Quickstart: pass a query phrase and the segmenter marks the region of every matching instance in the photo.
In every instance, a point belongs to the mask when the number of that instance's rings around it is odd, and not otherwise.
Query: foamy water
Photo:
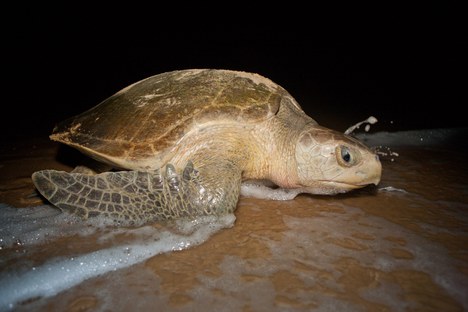
[[[468,310],[468,263],[466,258],[468,237],[468,189],[463,154],[440,147],[461,133],[458,129],[435,130],[392,133],[357,134],[362,140],[382,151],[383,179],[377,188],[334,197],[301,195],[293,201],[272,201],[253,199],[242,199],[236,212],[237,222],[232,214],[221,219],[203,218],[197,221],[166,225],[155,225],[124,229],[106,226],[103,220],[85,222],[47,206],[22,209],[0,206],[0,310],[65,310],[90,308],[97,311],[130,309],[176,311],[236,311],[247,309],[258,311],[347,311],[392,310],[456,311]]]
[[[231,214],[219,218],[211,217],[202,217],[196,220],[176,222],[176,230],[162,229],[148,226],[132,229],[122,229],[105,226],[109,220],[96,218],[88,222],[83,222],[68,213],[61,213],[52,207],[44,206],[32,208],[15,209],[2,205],[0,209],[1,214],[0,223],[0,243],[3,249],[18,247],[30,248],[45,243],[53,244],[55,239],[65,236],[86,236],[100,231],[100,240],[111,240],[125,230],[125,235],[135,237],[130,244],[124,244],[69,257],[54,258],[36,266],[28,266],[27,259],[25,264],[16,262],[22,260],[21,253],[15,260],[11,270],[6,264],[10,259],[6,257],[1,259],[2,270],[0,274],[0,309],[14,308],[17,303],[35,298],[49,297],[82,282],[87,279],[136,264],[158,254],[185,249],[203,243],[213,234],[224,228],[233,226],[236,217]]]

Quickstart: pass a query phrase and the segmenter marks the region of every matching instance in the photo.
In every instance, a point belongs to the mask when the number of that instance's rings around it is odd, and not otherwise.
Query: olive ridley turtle
[[[185,219],[205,215],[220,215],[233,212],[237,206],[243,180],[267,180],[275,184],[273,188],[262,187],[264,191],[262,197],[274,199],[291,199],[300,193],[321,194],[335,194],[379,183],[381,176],[381,164],[377,155],[362,143],[351,136],[321,126],[304,112],[296,101],[285,89],[261,75],[241,71],[206,69],[189,69],[162,73],[142,80],[123,89],[89,110],[57,125],[49,138],[75,148],[94,159],[110,166],[112,170],[99,173],[81,169],[70,172],[47,170],[35,172],[32,179],[38,191],[53,205],[85,217],[102,214],[122,224],[134,225],[156,220]]]

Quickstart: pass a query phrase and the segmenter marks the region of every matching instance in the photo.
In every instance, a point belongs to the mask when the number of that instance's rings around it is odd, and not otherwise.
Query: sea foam
[[[233,213],[220,217],[201,217],[195,220],[187,221],[178,221],[175,229],[146,226],[126,229],[126,234],[138,237],[130,244],[125,244],[71,257],[51,259],[40,265],[27,267],[27,263],[20,268],[15,264],[15,269],[8,268],[5,262],[6,258],[1,261],[0,282],[0,310],[11,309],[18,303],[37,298],[49,297],[74,286],[90,278],[130,266],[143,261],[157,254],[185,249],[202,243],[215,233],[224,228],[233,226],[235,219]],[[89,235],[98,231],[105,229],[105,235],[109,238],[122,233],[122,229],[109,227],[106,220],[94,219],[92,223],[77,220],[74,216],[47,206],[14,209],[5,205],[0,205],[0,242],[3,250],[11,248],[19,242],[24,249],[47,242],[62,236],[73,235]]]

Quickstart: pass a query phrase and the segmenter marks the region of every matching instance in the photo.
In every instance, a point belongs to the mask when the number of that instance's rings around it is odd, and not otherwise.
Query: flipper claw
[[[170,189],[177,192],[179,191],[180,180],[180,177],[175,168],[172,164],[167,164],[166,167],[166,176]]]
[[[190,161],[188,161],[188,162],[185,168],[184,168],[182,176],[183,176],[183,179],[187,180],[191,180],[193,178],[194,170],[193,163]]]

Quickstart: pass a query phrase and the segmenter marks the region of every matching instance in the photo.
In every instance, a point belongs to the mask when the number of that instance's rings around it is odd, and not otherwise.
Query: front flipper
[[[101,214],[114,220],[124,225],[139,225],[149,221],[191,218],[202,215],[223,214],[233,212],[237,204],[240,186],[240,177],[230,181],[222,178],[214,184],[211,177],[205,180],[190,162],[180,175],[172,165],[167,165],[165,170],[147,171],[131,171],[107,172],[96,175],[50,170],[36,171],[32,176],[33,181],[40,193],[54,205],[62,209],[70,211],[85,218]]]

